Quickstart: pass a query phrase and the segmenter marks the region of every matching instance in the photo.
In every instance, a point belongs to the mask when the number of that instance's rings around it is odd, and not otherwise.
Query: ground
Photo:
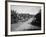
[[[35,26],[29,23],[33,21],[31,20],[34,20],[34,17],[31,18],[24,22],[20,22],[13,24],[12,23],[11,30],[14,31],[22,31],[26,29],[41,29],[37,26]]]

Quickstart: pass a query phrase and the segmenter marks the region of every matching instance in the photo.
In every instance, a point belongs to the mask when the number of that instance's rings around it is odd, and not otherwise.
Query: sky
[[[26,6],[22,5],[24,6],[20,5],[11,5],[11,10],[17,11],[17,13],[22,13],[27,14],[28,13],[32,15],[35,15],[40,11],[41,7],[39,6]]]

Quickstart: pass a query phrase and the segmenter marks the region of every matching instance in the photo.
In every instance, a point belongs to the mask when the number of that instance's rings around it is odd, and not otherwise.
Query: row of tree
[[[11,23],[17,23],[20,19],[20,21],[24,19],[24,20],[27,19],[31,18],[33,15],[27,14],[20,14],[13,10],[11,10]]]

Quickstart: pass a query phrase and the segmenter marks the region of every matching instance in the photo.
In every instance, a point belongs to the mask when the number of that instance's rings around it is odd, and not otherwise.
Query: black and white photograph
[[[12,5],[11,8],[11,31],[28,31],[37,30],[41,30],[41,7],[39,6],[22,6],[16,5]]]
[[[24,3],[20,2],[22,3],[18,2],[8,2],[7,10],[8,14],[7,12],[8,17],[7,15],[8,19],[7,17],[8,21],[7,19],[8,23],[7,25],[8,29],[7,27],[8,33],[8,35],[12,35],[23,34],[33,34],[40,33],[44,33],[44,5],[43,4],[31,3]]]

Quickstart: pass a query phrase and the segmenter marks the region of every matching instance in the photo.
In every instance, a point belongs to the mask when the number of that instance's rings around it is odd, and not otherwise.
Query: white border
[[[44,9],[43,4],[35,4],[29,3],[31,4],[26,3],[22,3],[12,2],[8,2],[8,10],[7,8],[8,12],[8,35],[12,35],[16,34],[14,35],[19,34],[30,34],[39,33],[43,33],[44,27],[44,17],[43,19],[44,15]],[[11,11],[10,6],[12,5],[22,5],[33,6],[41,6],[41,11],[42,9],[41,14],[41,30],[37,31],[23,31],[19,32],[21,31],[15,32],[11,32]]]

